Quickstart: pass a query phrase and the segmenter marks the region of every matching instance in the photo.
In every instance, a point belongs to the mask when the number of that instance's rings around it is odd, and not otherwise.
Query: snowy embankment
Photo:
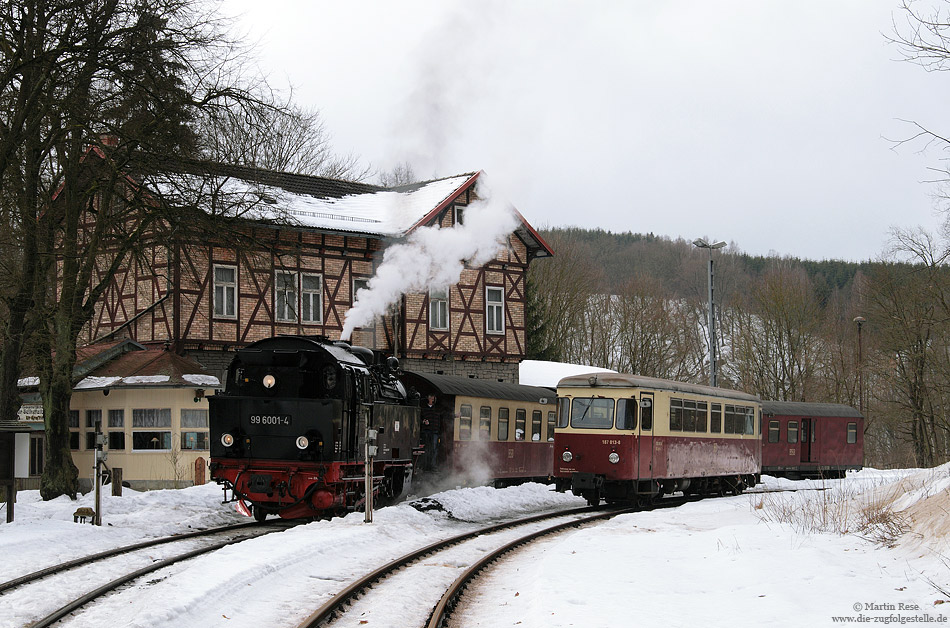
[[[737,626],[764,623],[774,626],[817,626],[852,622],[900,623],[942,623],[950,613],[950,559],[950,515],[950,466],[930,470],[890,471],[864,470],[843,480],[791,482],[767,477],[758,490],[788,488],[797,492],[764,492],[690,503],[679,508],[622,515],[600,525],[574,530],[525,548],[489,572],[473,599],[457,611],[461,626]],[[71,619],[70,626],[292,626],[358,575],[412,549],[501,517],[583,505],[583,501],[538,484],[497,490],[485,487],[451,490],[432,496],[442,508],[420,511],[406,503],[377,511],[373,524],[363,524],[361,512],[272,534],[154,574]],[[122,498],[104,497],[102,528],[72,523],[72,514],[78,506],[91,506],[92,496],[42,503],[35,492],[19,493],[14,524],[0,525],[0,582],[63,560],[152,537],[245,520],[220,502],[221,490],[212,485],[175,491],[130,492]],[[0,627],[21,626],[68,599],[71,588],[85,587],[90,574],[74,571],[70,576],[29,588],[29,598],[16,591],[0,596]],[[427,568],[443,570],[463,567],[432,560]],[[393,601],[393,609],[405,607],[406,599]]]

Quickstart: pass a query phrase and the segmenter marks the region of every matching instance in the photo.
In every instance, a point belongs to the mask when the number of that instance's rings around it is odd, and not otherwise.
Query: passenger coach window
[[[499,408],[498,415],[497,439],[500,441],[507,441],[509,437],[509,408]]]
[[[491,414],[491,407],[483,406],[480,409],[479,436],[479,440],[490,440]]]
[[[710,432],[715,433],[721,433],[722,423],[722,404],[712,404],[711,411]]]
[[[515,441],[525,441],[526,410],[522,409],[516,409]]]
[[[471,440],[472,416],[472,406],[468,404],[462,404],[460,407],[459,430],[459,440]]]
[[[696,404],[696,431],[704,433],[706,432],[707,416],[707,402],[699,401]]]
[[[856,444],[857,425],[855,422],[849,422],[847,425],[847,444]]]
[[[572,400],[571,419],[571,427],[578,428],[610,429],[613,425],[614,403],[612,399],[594,398],[576,398]]]
[[[787,443],[793,444],[798,442],[798,421],[789,421],[787,427]]]
[[[653,412],[652,397],[641,397],[641,423],[641,431],[648,431],[652,430]]]
[[[539,410],[534,410],[532,414],[532,432],[531,441],[541,441],[542,412]]]
[[[768,443],[775,443],[779,442],[779,438],[780,426],[778,420],[770,420],[768,430]]]
[[[547,441],[551,442],[554,440],[555,430],[556,413],[553,411],[548,411],[547,432]]]
[[[637,426],[637,409],[638,405],[636,399],[621,399],[617,401],[617,429],[626,430],[635,430]]]

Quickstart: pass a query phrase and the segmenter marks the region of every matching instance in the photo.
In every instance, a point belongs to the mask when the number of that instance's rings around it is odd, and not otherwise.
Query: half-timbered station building
[[[346,312],[353,306],[357,291],[366,286],[381,261],[384,248],[426,226],[450,227],[465,220],[465,212],[478,198],[479,172],[391,188],[308,176],[228,166],[216,171],[218,187],[257,201],[243,224],[242,238],[197,239],[179,235],[173,240],[154,241],[146,253],[150,264],[137,263],[119,272],[80,342],[127,337],[146,346],[168,346],[173,353],[194,358],[213,374],[222,376],[235,348],[278,334],[306,334],[340,338]],[[429,287],[424,293],[406,294],[372,325],[355,330],[351,342],[397,356],[406,369],[518,382],[518,364],[525,356],[525,278],[531,259],[553,255],[551,250],[535,230],[518,214],[519,223],[495,258],[479,268],[466,267],[456,283]]]

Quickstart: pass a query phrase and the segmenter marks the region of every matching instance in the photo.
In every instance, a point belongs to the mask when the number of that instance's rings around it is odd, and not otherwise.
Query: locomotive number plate
[[[292,415],[250,415],[249,419],[250,425],[281,426],[290,426],[292,423]]]

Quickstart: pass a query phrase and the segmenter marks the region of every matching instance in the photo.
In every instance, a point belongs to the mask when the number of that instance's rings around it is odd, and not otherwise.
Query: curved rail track
[[[293,525],[276,521],[268,523],[243,523],[159,538],[112,549],[79,558],[45,568],[0,584],[0,594],[42,579],[115,557],[166,544],[233,533],[236,535],[222,541],[214,542],[150,564],[145,567],[123,575],[81,596],[30,624],[30,628],[45,628],[52,625],[69,614],[95,599],[113,590],[142,576],[179,562],[243,541],[287,529]]]
[[[432,628],[442,626],[467,585],[488,565],[506,553],[540,537],[592,522],[645,509],[638,507],[620,508],[588,507],[543,514],[493,525],[445,539],[413,551],[390,562],[357,579],[299,624],[297,628],[316,628],[329,624],[342,617],[358,598],[366,594],[376,585],[423,558],[432,556],[470,540],[538,522],[572,516],[570,520],[527,533],[490,551],[469,567],[452,584],[433,609],[425,626]],[[669,498],[651,508],[673,507],[692,500],[685,498]]]

